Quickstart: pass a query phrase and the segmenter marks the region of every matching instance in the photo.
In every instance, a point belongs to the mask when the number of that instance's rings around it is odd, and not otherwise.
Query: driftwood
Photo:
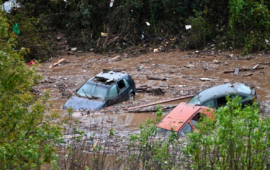
[[[146,93],[150,93],[154,95],[163,95],[165,93],[163,89],[161,88],[155,88],[148,86],[141,86],[137,88],[136,87],[136,92],[140,93],[141,92]]]
[[[156,105],[164,103],[166,103],[178,100],[189,98],[193,97],[195,95],[186,95],[188,96],[183,96],[171,99],[161,101],[147,104],[145,105],[137,106],[129,108],[128,107],[128,111],[139,108],[150,106]]]
[[[264,69],[264,67],[256,67],[255,69],[251,68],[242,68],[238,70],[240,71],[253,71],[261,69]],[[222,73],[233,73],[236,71],[234,70],[226,70]]]
[[[126,71],[128,69],[118,68],[107,68],[102,70],[104,71],[102,72],[107,72],[111,71],[118,72]]]
[[[108,59],[108,62],[113,62],[121,60],[121,56],[118,56]]]
[[[146,93],[150,93],[154,95],[162,95],[166,92],[164,92],[164,88],[154,87],[153,87],[146,85],[143,85],[139,86],[137,89],[136,87],[136,92],[137,92],[141,93],[139,92]]]
[[[149,80],[157,80],[166,81],[168,79],[166,78],[159,78],[147,76],[146,75],[148,81]]]
[[[258,64],[265,65],[270,65],[270,62],[261,62]]]
[[[56,66],[65,60],[66,59],[60,59],[59,61],[49,66],[49,68],[55,67]]]
[[[248,73],[241,76],[245,77],[250,76],[254,74],[252,73]]]
[[[156,112],[157,110],[156,106],[147,106],[149,107],[135,109],[133,110],[128,110],[128,112],[136,113],[151,112]],[[161,106],[161,109],[164,110],[174,108],[178,105],[168,105],[166,106]]]

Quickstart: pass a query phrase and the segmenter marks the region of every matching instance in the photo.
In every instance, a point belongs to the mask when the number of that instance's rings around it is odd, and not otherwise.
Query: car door
[[[128,99],[129,95],[129,88],[130,90],[129,86],[130,87],[126,79],[121,79],[123,80],[119,80],[117,83],[117,84],[119,88],[119,92],[120,100],[123,101]]]
[[[121,101],[120,98],[119,91],[117,83],[113,85],[112,86],[110,89],[108,97],[107,106],[115,104],[120,102]]]

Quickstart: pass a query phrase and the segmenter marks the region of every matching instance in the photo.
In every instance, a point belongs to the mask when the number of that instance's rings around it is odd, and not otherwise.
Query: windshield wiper
[[[91,95],[92,98],[97,99],[102,98],[100,97]]]
[[[83,88],[82,90],[84,93],[86,98],[91,99],[93,97],[89,97],[84,90]]]

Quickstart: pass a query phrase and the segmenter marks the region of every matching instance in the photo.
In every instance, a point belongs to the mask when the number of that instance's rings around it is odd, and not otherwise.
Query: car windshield
[[[172,132],[173,131],[160,128],[157,128],[157,136],[160,137],[166,137],[166,138],[170,136],[172,133]]]
[[[84,84],[77,92],[78,95],[84,97],[96,99],[101,100],[105,100],[106,98],[107,93],[108,89],[104,87],[93,84],[87,82],[87,83]]]
[[[199,105],[200,105],[201,102],[199,100],[199,94],[195,95],[192,99],[188,101],[188,103],[193,104],[195,104],[196,106],[196,104]]]

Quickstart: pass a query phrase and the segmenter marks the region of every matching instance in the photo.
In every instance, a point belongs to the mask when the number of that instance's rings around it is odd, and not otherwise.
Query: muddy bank
[[[240,82],[252,84],[256,87],[261,104],[269,111],[270,95],[270,86],[267,84],[270,77],[269,61],[270,55],[266,54],[257,54],[250,56],[240,57],[238,51],[234,52],[222,52],[218,53],[206,52],[197,53],[192,51],[184,52],[173,51],[168,53],[150,53],[136,57],[125,55],[117,57],[117,55],[97,55],[93,53],[75,53],[71,55],[62,56],[66,61],[52,68],[48,67],[57,61],[61,58],[52,58],[50,62],[41,64],[39,68],[40,73],[44,75],[44,81],[38,84],[34,89],[37,94],[41,91],[47,89],[51,91],[51,101],[55,110],[59,111],[63,115],[67,114],[62,109],[63,105],[77,88],[79,88],[86,80],[102,71],[105,68],[121,68],[126,70],[132,77],[135,81],[137,88],[144,87],[155,89],[160,89],[163,93],[153,93],[151,91],[141,91],[136,94],[136,98],[132,101],[128,101],[108,107],[96,112],[89,112],[83,111],[74,113],[73,117],[79,120],[79,126],[87,126],[88,123],[112,122],[116,131],[135,131],[139,129],[139,124],[144,123],[147,118],[153,118],[156,112],[138,113],[129,113],[126,108],[167,99],[173,98],[184,95],[191,95],[209,87],[227,82]],[[244,69],[253,68],[259,63],[258,67],[263,67],[263,69],[258,70],[240,71],[238,75],[231,73],[224,74],[224,70],[234,70],[236,68]],[[187,101],[188,99],[180,101],[174,101],[163,105],[175,105],[181,102]],[[149,77],[159,78],[160,80],[154,79],[150,80]],[[166,109],[164,115],[171,110]]]

